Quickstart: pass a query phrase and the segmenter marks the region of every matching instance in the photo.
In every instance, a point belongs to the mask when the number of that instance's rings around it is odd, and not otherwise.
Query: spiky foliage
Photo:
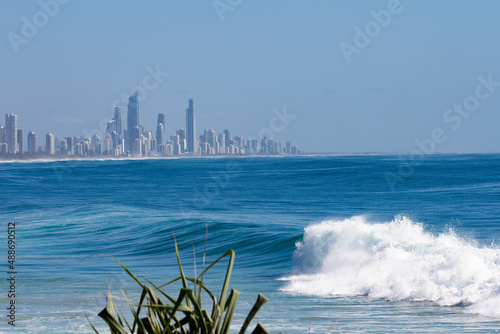
[[[228,334],[235,309],[240,292],[234,289],[228,290],[234,262],[235,252],[231,249],[211,264],[196,278],[186,277],[181,264],[177,243],[175,241],[175,247],[180,276],[160,287],[148,281],[149,285],[144,284],[122,263],[114,257],[128,274],[143,289],[138,303],[134,305],[130,299],[126,297],[133,319],[133,324],[129,323],[123,314],[114,303],[110,291],[108,305],[98,315],[106,322],[112,334],[190,334],[194,333],[205,334]],[[218,262],[229,256],[229,261],[219,299],[203,284],[203,275]],[[245,320],[239,332],[241,334],[246,332],[252,320],[258,311],[269,299],[259,293],[257,300]],[[162,287],[181,280],[182,286],[176,299],[164,292]],[[202,307],[202,294],[206,294],[212,302],[212,309],[210,313]],[[259,322],[251,334],[263,334],[268,332]],[[188,282],[192,283],[192,288],[188,287]],[[93,325],[94,332],[99,333]]]

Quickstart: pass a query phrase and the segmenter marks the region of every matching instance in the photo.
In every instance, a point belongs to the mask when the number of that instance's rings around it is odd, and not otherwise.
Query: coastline
[[[41,156],[37,158],[17,156],[13,158],[0,157],[0,163],[25,163],[48,162],[86,161],[127,161],[150,160],[167,160],[190,159],[222,159],[226,158],[235,159],[262,158],[286,158],[309,157],[326,157],[377,156],[409,156],[413,153],[400,153],[370,152],[364,152],[362,153],[305,153],[293,155],[190,155],[166,156],[130,157],[75,157],[68,156],[62,157]],[[430,154],[425,154],[425,156],[464,156],[469,155],[473,156],[488,155],[498,155],[500,152],[485,152],[479,153],[457,152],[452,153],[448,152],[438,152]]]

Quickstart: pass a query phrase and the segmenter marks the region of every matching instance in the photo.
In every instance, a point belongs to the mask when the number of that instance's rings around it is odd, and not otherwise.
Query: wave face
[[[431,301],[443,306],[464,306],[465,311],[495,317],[500,316],[500,249],[496,248],[479,247],[475,242],[460,238],[451,231],[437,235],[425,231],[422,225],[404,217],[396,217],[393,221],[385,223],[371,223],[362,215],[343,220],[329,220],[306,227],[302,242],[297,243],[294,255],[295,274],[284,279],[289,281],[282,290],[287,292],[323,296],[328,295],[348,296],[363,295],[395,301]]]

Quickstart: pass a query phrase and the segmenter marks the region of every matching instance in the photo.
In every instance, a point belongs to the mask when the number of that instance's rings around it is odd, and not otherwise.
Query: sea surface
[[[105,307],[109,287],[115,301],[127,313],[126,296],[135,301],[139,290],[117,262],[105,254],[116,256],[137,275],[160,285],[178,276],[174,244],[175,235],[186,274],[193,276],[206,265],[231,249],[237,252],[231,285],[242,292],[232,327],[236,333],[260,292],[269,298],[251,328],[259,321],[272,333],[500,333],[500,155],[486,155],[438,155],[415,157],[392,155],[319,156],[76,161],[0,162],[0,221],[4,235],[0,244],[1,333],[93,333],[89,321],[106,334],[104,323],[96,314]],[[16,222],[16,327],[7,325],[7,222]],[[227,263],[223,261],[206,275],[204,282],[216,292],[220,292]],[[177,296],[176,287],[166,289]]]

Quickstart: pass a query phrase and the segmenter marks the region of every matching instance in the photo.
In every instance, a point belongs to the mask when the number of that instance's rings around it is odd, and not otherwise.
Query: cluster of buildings
[[[125,129],[122,123],[122,111],[120,107],[115,107],[113,117],[108,123],[103,138],[96,134],[91,137],[77,136],[62,138],[57,138],[50,132],[45,135],[45,146],[41,145],[44,139],[40,141],[34,132],[27,133],[27,146],[24,142],[24,130],[17,127],[17,115],[9,113],[5,115],[5,126],[0,126],[0,156],[22,155],[26,157],[37,156],[51,156],[56,155],[82,157],[100,156],[123,157],[147,157],[193,155],[273,155],[298,154],[303,153],[289,143],[266,138],[254,139],[246,139],[240,136],[232,137],[230,131],[226,129],[221,133],[216,134],[213,129],[205,129],[202,135],[196,138],[195,113],[193,99],[189,99],[189,104],[186,110],[186,128],[177,129],[175,134],[168,137],[165,132],[166,114],[158,113],[156,132],[146,131],[139,123],[139,109],[138,92],[129,97]]]

